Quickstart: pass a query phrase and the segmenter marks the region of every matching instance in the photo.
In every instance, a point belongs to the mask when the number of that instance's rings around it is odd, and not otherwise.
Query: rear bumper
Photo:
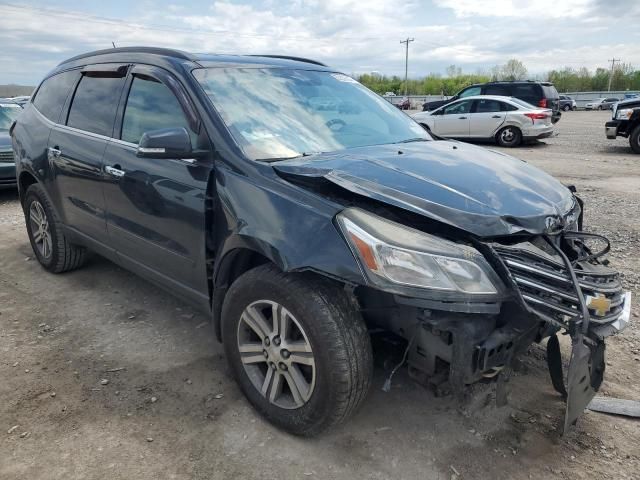
[[[540,126],[533,126],[528,129],[523,129],[523,140],[533,140],[551,137],[556,133],[553,125],[546,126],[542,125]]]

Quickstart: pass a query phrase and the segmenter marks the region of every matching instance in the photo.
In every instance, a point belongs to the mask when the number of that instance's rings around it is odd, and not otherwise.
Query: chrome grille
[[[493,245],[494,250],[499,256],[517,286],[522,299],[531,312],[552,323],[568,328],[571,321],[581,316],[579,301],[570,276],[566,268],[560,261],[555,261],[542,252],[536,253],[533,249],[514,246]],[[624,293],[617,273],[605,266],[594,263],[583,262],[576,265],[575,272],[582,291],[586,298],[604,296],[610,303],[608,312],[603,312],[593,308],[589,308],[592,324],[607,324],[617,319],[623,311]]]
[[[13,151],[6,151],[4,152],[0,152],[0,163],[13,163],[14,161],[14,156]]]

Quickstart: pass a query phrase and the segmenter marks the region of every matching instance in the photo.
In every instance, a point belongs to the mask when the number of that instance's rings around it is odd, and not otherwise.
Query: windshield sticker
[[[357,81],[350,77],[346,75],[337,73],[334,73],[330,75],[339,81],[349,83],[358,83]]]

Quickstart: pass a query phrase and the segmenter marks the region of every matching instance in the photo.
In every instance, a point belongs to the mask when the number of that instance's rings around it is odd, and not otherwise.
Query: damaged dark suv
[[[149,279],[209,312],[216,336],[223,342],[229,365],[247,399],[270,421],[295,434],[313,435],[345,419],[363,402],[371,383],[373,366],[370,331],[383,329],[404,339],[411,377],[461,395],[475,382],[503,379],[516,356],[530,344],[547,338],[552,383],[567,399],[566,426],[574,422],[600,385],[604,370],[604,338],[623,329],[630,317],[630,294],[623,291],[618,274],[602,258],[609,248],[605,238],[582,231],[583,207],[574,190],[520,160],[468,144],[435,139],[409,117],[349,77],[315,61],[291,57],[195,55],[164,49],[133,47],[94,52],[65,61],[45,78],[12,129],[19,188],[29,238],[38,261],[55,274],[80,267],[91,250]],[[574,348],[565,385],[556,334],[569,332]]]

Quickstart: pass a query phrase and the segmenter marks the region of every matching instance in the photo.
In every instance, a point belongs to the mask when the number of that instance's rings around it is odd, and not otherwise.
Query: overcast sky
[[[469,72],[485,69],[514,57],[523,61],[531,74],[541,74],[550,69],[565,66],[594,68],[606,65],[613,56],[640,68],[640,0],[309,0],[179,1],[175,0],[104,0],[100,1],[36,0],[8,3],[0,1],[0,83],[35,84],[60,61],[82,52],[111,47],[111,41],[118,46],[145,45],[173,47],[195,52],[226,53],[262,53],[306,56],[323,61],[347,73],[377,72],[404,75],[404,46],[399,43],[402,38],[413,37],[416,41],[410,44],[409,76],[416,77],[432,72],[444,73],[446,66],[454,63]]]

